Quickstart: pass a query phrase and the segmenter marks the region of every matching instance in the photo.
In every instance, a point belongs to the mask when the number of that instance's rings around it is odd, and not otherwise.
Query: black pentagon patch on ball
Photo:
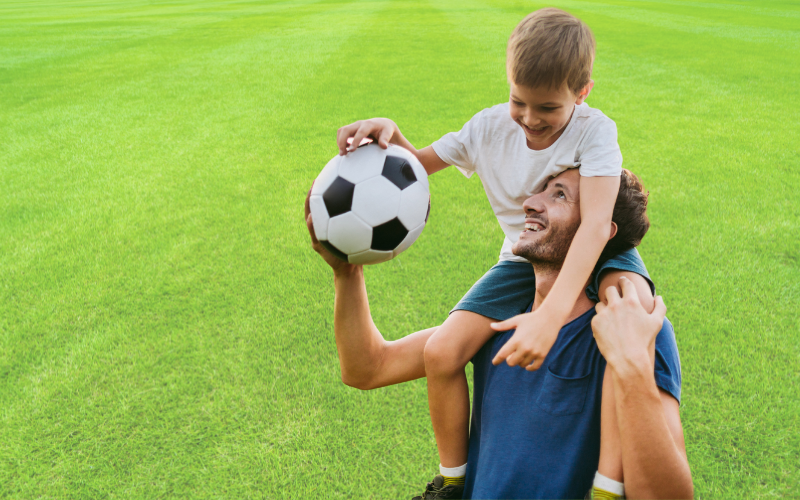
[[[322,196],[328,212],[329,216],[332,217],[345,213],[351,210],[353,194],[355,185],[341,177],[337,177],[333,183],[329,186]]]
[[[427,223],[429,217],[431,205],[430,202],[430,196],[429,199],[428,206],[425,218],[425,223]]]
[[[387,155],[385,161],[382,173],[382,175],[402,190],[417,181],[416,177],[410,164],[404,159],[399,157]]]
[[[390,251],[394,250],[404,239],[407,235],[408,231],[403,225],[397,217],[393,219],[373,228],[373,233],[371,247],[372,250]]]
[[[320,241],[321,244],[325,249],[338,258],[346,262],[348,261],[348,256],[339,250],[328,241]]]

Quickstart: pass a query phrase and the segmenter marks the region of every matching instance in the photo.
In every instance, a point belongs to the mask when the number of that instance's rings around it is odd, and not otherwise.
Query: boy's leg
[[[616,416],[614,388],[612,376],[608,365],[605,370],[602,389],[601,412],[601,438],[600,455],[598,467],[598,472],[604,476],[615,481],[623,482],[623,471],[622,464],[620,434]]]
[[[624,498],[624,476],[620,433],[616,410],[616,401],[612,376],[610,368],[606,366],[603,382],[601,406],[601,444],[597,475],[595,479],[590,498],[595,499],[605,499]],[[651,361],[655,361],[655,344],[649,348]]]
[[[442,467],[451,468],[459,467],[467,462],[470,408],[468,386],[464,368],[470,360],[495,333],[489,326],[494,320],[470,311],[458,310],[453,312],[428,340],[424,353],[430,413]]]

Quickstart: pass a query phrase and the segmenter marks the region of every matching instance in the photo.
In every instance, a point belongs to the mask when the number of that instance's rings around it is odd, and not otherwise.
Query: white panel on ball
[[[372,228],[352,212],[348,212],[341,215],[331,218],[328,225],[328,240],[338,249],[348,255],[364,251],[370,248],[372,237]]]
[[[359,217],[373,227],[380,225],[396,217],[401,203],[401,191],[397,186],[383,176],[379,176],[355,185],[351,210],[356,213]]]
[[[423,183],[426,189],[429,189],[429,184],[427,172],[414,154],[402,147],[394,145],[390,145],[386,152],[388,155],[399,156],[404,158],[408,161],[414,172],[415,176],[419,182]]]
[[[393,256],[393,251],[379,251],[370,249],[370,250],[347,256],[350,264],[374,264],[384,262],[390,260]]]
[[[327,211],[323,198],[319,196],[312,195],[309,199],[310,210],[312,217],[313,225],[316,237],[320,240],[327,240],[327,230],[330,218]]]
[[[411,246],[420,235],[425,227],[425,222],[414,229],[410,231],[404,239],[393,252],[393,257],[395,257],[405,250]]]
[[[414,228],[425,222],[425,217],[428,211],[429,195],[427,190],[421,183],[415,183],[410,186],[401,192],[401,199],[400,208],[397,216],[406,228]]]
[[[311,192],[312,195],[322,195],[329,186],[334,182],[337,177],[339,169],[339,164],[342,157],[336,156],[328,162],[314,182]]]
[[[339,171],[339,176],[355,184],[371,178],[380,175],[383,169],[386,154],[385,151],[375,144],[371,144],[361,147],[343,157],[340,164]]]

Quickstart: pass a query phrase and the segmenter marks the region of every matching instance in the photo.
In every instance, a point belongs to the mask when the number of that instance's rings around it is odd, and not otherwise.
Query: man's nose
[[[523,204],[523,208],[526,214],[535,213],[542,213],[544,210],[544,205],[543,201],[544,197],[544,193],[543,192],[534,195],[525,200]]]

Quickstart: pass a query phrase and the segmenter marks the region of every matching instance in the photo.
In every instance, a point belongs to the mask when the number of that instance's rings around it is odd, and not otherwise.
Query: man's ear
[[[590,80],[588,84],[583,88],[577,97],[576,104],[582,104],[588,97],[594,85],[594,81]]]
[[[613,239],[617,232],[618,228],[618,227],[615,222],[612,221],[611,224],[610,234],[608,240],[609,240]]]

